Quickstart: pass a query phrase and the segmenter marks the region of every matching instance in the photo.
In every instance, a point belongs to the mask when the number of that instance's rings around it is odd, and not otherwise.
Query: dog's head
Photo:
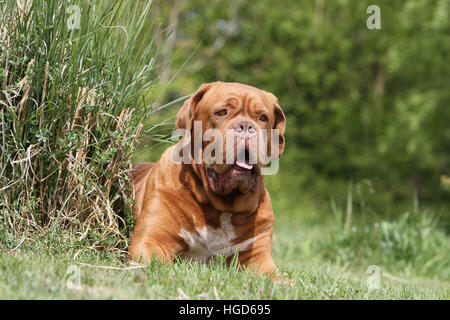
[[[237,83],[214,82],[214,83],[203,84],[191,98],[187,100],[177,114],[176,125],[177,129],[185,129],[191,135],[193,158],[196,154],[195,145],[200,146],[201,152],[201,177],[206,185],[215,195],[226,195],[233,192],[248,193],[255,192],[258,188],[262,168],[269,158],[279,158],[283,152],[285,143],[284,141],[285,117],[276,97],[270,93],[250,86]],[[272,135],[272,129],[276,129],[279,135]],[[278,152],[272,152],[276,143],[278,147]],[[275,136],[278,141],[272,141]]]

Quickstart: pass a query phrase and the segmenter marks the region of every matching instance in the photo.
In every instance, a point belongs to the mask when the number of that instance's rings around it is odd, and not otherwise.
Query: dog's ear
[[[177,113],[175,125],[176,129],[186,129],[188,123],[190,118],[190,107],[191,97],[184,102],[184,103]]]
[[[280,158],[284,150],[285,144],[285,140],[284,135],[286,123],[286,118],[280,106],[276,97],[276,96],[271,93],[269,93],[269,97],[270,96],[273,103],[274,109],[274,122],[273,129],[277,129],[278,130],[279,138],[279,151],[278,158]]]
[[[195,115],[195,111],[198,104],[201,100],[205,94],[215,83],[208,83],[206,84],[202,84],[196,92],[189,99],[185,101],[183,105],[180,109],[177,114],[176,121],[176,129],[185,129],[189,130],[191,128],[193,119]]]

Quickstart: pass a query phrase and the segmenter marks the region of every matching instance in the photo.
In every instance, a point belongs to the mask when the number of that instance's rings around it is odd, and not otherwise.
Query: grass
[[[158,52],[153,40],[154,33],[147,21],[151,3],[105,0],[97,1],[39,0],[27,1],[1,0],[0,5],[0,213],[3,242],[12,242],[49,229],[53,230],[77,228],[79,239],[88,239],[97,246],[125,246],[127,241],[126,227],[132,225],[130,205],[131,193],[127,171],[131,166],[130,156],[133,152],[144,121],[156,108],[144,98],[154,87],[155,63]]]
[[[126,264],[124,252],[98,250],[74,240],[66,233],[55,238],[43,236],[33,242],[22,243],[19,247],[0,251],[0,298],[5,299],[186,299],[377,299],[450,299],[450,284],[447,266],[440,264],[424,273],[417,260],[408,261],[408,256],[398,257],[386,254],[391,260],[380,261],[377,257],[363,256],[358,260],[351,256],[346,261],[329,258],[333,246],[334,252],[349,251],[355,247],[345,242],[335,242],[336,225],[331,223],[304,226],[288,223],[286,217],[279,217],[274,236],[274,258],[279,268],[295,282],[292,287],[281,284],[275,284],[269,279],[226,266],[220,256],[214,264],[208,265],[182,261],[169,265],[154,262],[146,267],[134,269]],[[373,274],[366,271],[371,264],[380,267],[380,285],[378,289],[370,290],[367,281]],[[75,269],[80,271],[80,286],[74,289],[69,285],[77,278]],[[440,245],[440,252],[448,256],[448,237]],[[103,269],[110,266],[116,269]],[[396,223],[402,223],[400,218]],[[431,232],[441,232],[435,229]]]

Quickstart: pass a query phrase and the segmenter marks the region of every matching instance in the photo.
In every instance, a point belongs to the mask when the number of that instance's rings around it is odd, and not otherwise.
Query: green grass
[[[132,226],[131,191],[127,171],[132,167],[130,158],[133,153],[145,119],[157,110],[153,101],[144,98],[154,87],[157,78],[156,61],[159,52],[154,42],[156,34],[147,19],[150,11],[150,3],[109,0],[93,1],[44,0],[26,1],[28,5],[22,8],[17,0],[2,0],[0,4],[0,48],[0,150],[0,228],[8,229],[2,235],[2,241],[7,242],[31,236],[35,231],[78,228],[80,238],[90,239],[93,245],[110,247],[113,234],[117,246],[128,238],[124,226]],[[76,14],[69,11],[75,6],[80,10],[79,27],[69,28],[71,19],[76,19]],[[146,135],[153,130],[146,128]]]
[[[330,259],[331,247],[337,252],[343,250],[351,251],[352,245],[335,241],[337,224],[305,225],[288,223],[286,217],[282,217],[277,221],[274,237],[274,259],[280,270],[287,273],[288,277],[294,281],[294,285],[274,284],[271,280],[225,265],[222,258],[210,265],[181,261],[166,265],[156,262],[142,268],[132,269],[126,264],[124,252],[116,251],[111,252],[95,250],[70,239],[66,234],[65,238],[42,237],[31,243],[24,243],[16,249],[2,249],[0,259],[0,298],[5,299],[182,299],[331,299],[450,299],[450,285],[447,266],[440,264],[424,273],[417,260],[406,261],[408,257],[395,257],[388,252],[384,261],[377,257],[361,256],[359,260],[350,255],[348,260]],[[376,264],[381,270],[380,289],[369,290],[367,267]],[[80,270],[80,287],[72,290],[67,285],[74,277],[72,266]],[[444,238],[439,249],[448,256],[448,238]],[[119,270],[104,269],[105,265]],[[393,225],[402,223],[400,219]]]

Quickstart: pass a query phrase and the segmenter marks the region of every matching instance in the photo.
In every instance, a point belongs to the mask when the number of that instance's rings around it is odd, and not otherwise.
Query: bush
[[[150,9],[150,4],[116,1],[76,1],[44,0],[24,1],[9,0],[0,2],[0,133],[0,211],[1,215],[0,246],[9,247],[19,239],[25,239],[32,232],[58,232],[69,229],[79,240],[88,241],[91,246],[124,247],[128,238],[126,226],[131,226],[131,193],[127,171],[130,167],[130,154],[134,151],[143,122],[152,111],[152,106],[144,103],[144,94],[153,86],[155,57],[157,52],[152,40],[152,32],[142,32]]]

